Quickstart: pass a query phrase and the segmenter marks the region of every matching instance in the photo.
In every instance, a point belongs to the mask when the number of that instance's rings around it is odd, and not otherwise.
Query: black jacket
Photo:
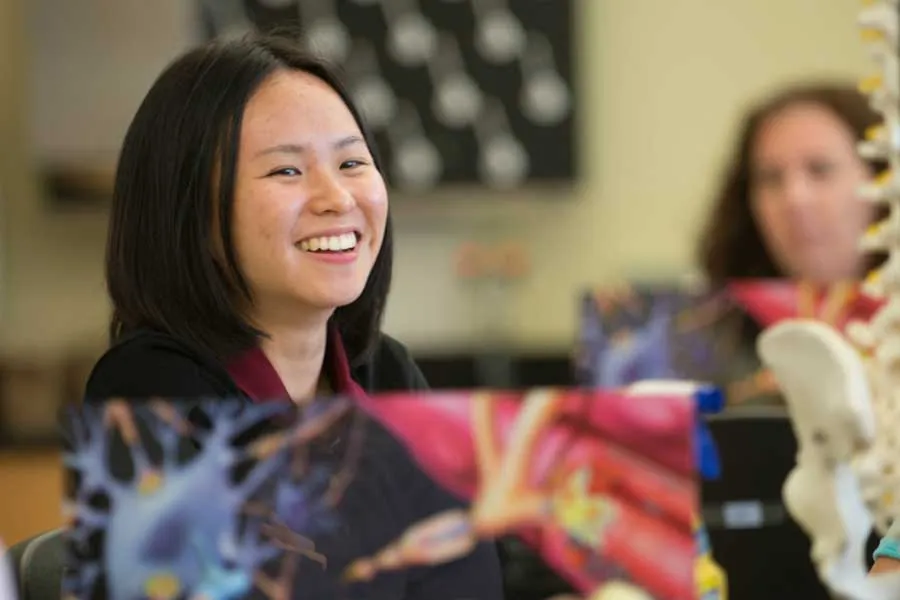
[[[168,397],[197,397],[206,396],[229,397],[244,396],[222,363],[211,354],[163,333],[147,330],[131,334],[116,344],[101,357],[90,374],[85,393],[86,398],[103,399],[116,396],[137,398],[149,395]],[[352,369],[352,378],[370,394],[379,392],[428,389],[427,382],[405,347],[393,338],[383,335],[371,358],[363,364]]]

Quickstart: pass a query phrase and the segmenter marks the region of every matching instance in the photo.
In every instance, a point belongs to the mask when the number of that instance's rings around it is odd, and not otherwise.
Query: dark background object
[[[786,477],[795,464],[797,445],[786,411],[779,407],[746,407],[709,418],[710,429],[717,445],[722,466],[722,476],[719,480],[703,482],[702,492],[703,510],[714,558],[727,572],[729,583],[729,598],[735,600],[826,599],[830,597],[816,574],[810,558],[810,540],[784,508],[781,492]],[[870,539],[868,553],[870,558],[878,539],[873,535]]]
[[[43,168],[41,175],[46,194],[58,208],[73,209],[107,205],[112,194],[114,175],[110,169],[94,168],[83,165],[67,164],[46,164]]]
[[[238,34],[242,29],[299,33],[305,43],[343,69],[351,92],[364,81],[380,80],[393,95],[395,111],[383,121],[369,117],[391,181],[400,188],[415,185],[426,188],[448,184],[484,184],[510,188],[523,183],[569,182],[576,177],[575,134],[576,102],[573,81],[575,42],[573,0],[300,0],[277,2],[261,0],[196,0],[205,37]],[[454,122],[442,117],[439,96],[448,75],[463,74],[481,96],[481,108],[474,122]],[[491,153],[498,168],[515,161],[517,142],[526,159],[527,167],[522,180],[499,182],[484,174],[484,152]],[[440,172],[433,182],[425,175],[424,152],[405,152],[402,146],[422,135],[439,157]],[[457,109],[471,98],[463,84],[448,104]],[[397,52],[393,34],[404,27],[407,53]],[[413,59],[416,47],[422,50],[430,59]],[[398,160],[412,163],[399,169]],[[330,20],[335,27],[321,27]],[[503,47],[520,50],[503,52]]]
[[[500,389],[525,389],[535,387],[569,387],[576,384],[571,357],[563,351],[535,353],[508,351],[459,351],[447,352],[415,352],[414,357],[432,389],[470,389],[478,387]]]

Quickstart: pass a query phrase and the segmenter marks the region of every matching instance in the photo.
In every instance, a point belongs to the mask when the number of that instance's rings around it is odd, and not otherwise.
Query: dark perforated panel
[[[570,181],[575,175],[574,115],[576,106],[572,81],[573,20],[571,0],[198,0],[206,37],[289,27],[301,33],[304,44],[343,69],[354,95],[374,131],[391,181],[399,187],[426,189],[450,183],[479,183],[503,189],[535,181]]]

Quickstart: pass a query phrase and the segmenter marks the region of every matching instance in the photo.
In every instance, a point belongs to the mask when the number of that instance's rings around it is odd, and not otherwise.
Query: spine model
[[[897,436],[895,432],[900,405],[900,61],[898,57],[900,24],[898,0],[867,1],[859,19],[864,39],[878,68],[877,72],[861,81],[860,90],[869,95],[872,108],[882,116],[882,123],[867,132],[866,140],[859,145],[859,153],[865,160],[884,165],[883,171],[861,191],[862,200],[876,203],[882,218],[869,228],[862,241],[861,250],[886,256],[882,264],[868,274],[863,287],[867,293],[884,301],[884,305],[868,322],[851,323],[845,332],[863,355],[869,381],[872,417],[877,428],[869,446],[855,458],[854,465],[860,480],[862,497],[872,513],[877,530],[884,535],[894,516],[900,514],[900,472],[895,473],[895,466],[900,457],[896,448]]]
[[[873,182],[860,189],[861,201],[875,203],[880,219],[869,228],[861,241],[861,250],[887,257],[864,281],[864,292],[884,302],[869,320],[849,323],[843,332],[821,322],[802,319],[788,319],[766,329],[756,343],[762,362],[771,369],[781,388],[798,443],[796,465],[784,482],[783,495],[787,510],[811,539],[811,557],[820,577],[835,597],[851,600],[886,600],[900,597],[900,572],[868,575],[866,564],[866,542],[873,528],[883,536],[900,509],[900,440],[896,434],[900,425],[900,60],[898,54],[900,0],[867,0],[858,18],[864,40],[879,70],[861,82],[861,91],[869,96],[871,105],[882,117],[882,123],[868,131],[858,150],[863,159],[883,166]]]

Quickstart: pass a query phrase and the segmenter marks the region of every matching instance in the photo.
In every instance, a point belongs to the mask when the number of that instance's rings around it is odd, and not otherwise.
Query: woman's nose
[[[806,212],[815,204],[815,191],[811,181],[806,177],[801,174],[795,174],[786,177],[783,182],[781,193],[781,201],[785,209],[789,211],[795,211]]]
[[[315,169],[310,175],[309,205],[311,210],[316,213],[345,213],[352,209],[355,205],[354,197],[346,187],[342,185],[338,177],[324,169]]]

